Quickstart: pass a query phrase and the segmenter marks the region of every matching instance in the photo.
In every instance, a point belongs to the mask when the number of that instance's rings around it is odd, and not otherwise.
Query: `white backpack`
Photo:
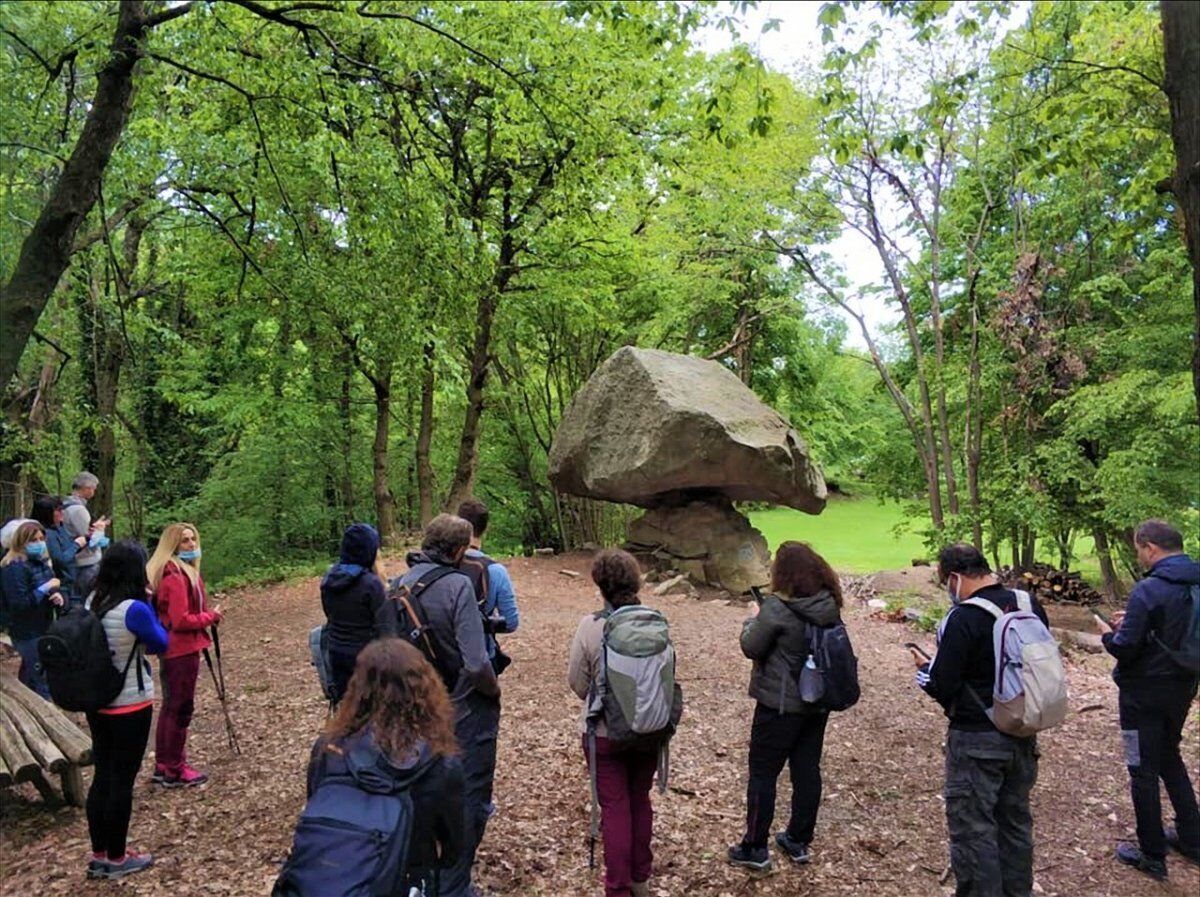
[[[962,603],[982,608],[997,619],[992,630],[996,665],[992,708],[987,713],[997,730],[1018,737],[1027,737],[1060,724],[1065,719],[1068,707],[1067,681],[1057,642],[1033,610],[1030,595],[1024,591],[1014,590],[1017,600],[1017,610],[1006,613],[986,599],[972,598]]]

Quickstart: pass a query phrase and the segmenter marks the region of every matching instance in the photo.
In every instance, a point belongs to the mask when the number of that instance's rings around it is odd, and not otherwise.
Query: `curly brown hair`
[[[603,597],[614,609],[624,606],[638,603],[638,593],[641,583],[641,576],[639,564],[631,554],[619,549],[607,549],[598,553],[593,561],[591,572],[592,579],[599,588]]]
[[[385,638],[371,642],[359,653],[354,672],[335,715],[328,723],[324,734],[328,743],[344,739],[359,732],[370,724],[377,746],[394,761],[403,761],[419,741],[424,741],[436,757],[457,754],[452,707],[444,685],[432,666],[416,647],[399,638]]]
[[[779,545],[771,570],[771,587],[774,592],[791,597],[812,596],[823,590],[830,592],[839,608],[843,606],[843,597],[839,578],[827,562],[805,542],[789,541]]]

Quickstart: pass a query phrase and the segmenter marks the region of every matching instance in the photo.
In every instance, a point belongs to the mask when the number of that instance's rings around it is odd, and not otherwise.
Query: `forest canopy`
[[[1200,437],[1193,380],[1195,302],[1183,204],[1169,186],[1177,167],[1160,7],[1146,2],[826,4],[819,16],[823,52],[782,72],[763,60],[743,19],[750,4],[598,2],[121,2],[0,4],[4,406],[0,487],[6,519],[87,468],[102,480],[94,508],[113,515],[115,532],[151,541],[173,519],[197,522],[212,578],[262,573],[329,554],[347,522],[367,518],[393,543],[472,492],[491,503],[498,548],[568,547],[611,535],[622,511],[555,494],[546,480],[546,453],[567,403],[597,365],[624,344],[661,348],[719,360],[793,423],[835,484],[908,503],[928,540],[972,539],[1000,562],[1071,561],[1079,536],[1093,539],[1109,587],[1132,562],[1127,535],[1141,517],[1165,517],[1200,537]],[[859,234],[872,257],[850,272],[830,249],[843,233]],[[864,299],[886,302],[893,319],[869,320]],[[700,37],[722,31],[729,48],[706,53]]]

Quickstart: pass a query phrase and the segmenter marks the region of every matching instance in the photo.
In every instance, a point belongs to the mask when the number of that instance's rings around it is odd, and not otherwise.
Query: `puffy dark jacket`
[[[743,625],[740,643],[743,654],[754,662],[748,694],[767,707],[783,713],[807,712],[811,710],[799,698],[796,676],[809,654],[808,624],[830,626],[840,621],[840,614],[833,596],[826,590],[811,596],[785,597],[770,595],[765,598],[757,615],[747,619]]]
[[[1134,586],[1126,607],[1125,616],[1119,629],[1102,637],[1104,647],[1118,660],[1112,676],[1119,685],[1158,679],[1193,679],[1168,657],[1155,638],[1174,648],[1179,645],[1188,624],[1190,604],[1187,600],[1191,586],[1200,583],[1200,563],[1183,553],[1162,558],[1150,569],[1149,574]]]
[[[412,798],[414,811],[413,828],[407,860],[409,880],[399,894],[407,895],[411,887],[424,881],[432,885],[432,869],[451,866],[462,853],[464,836],[463,771],[458,757],[434,757],[423,743],[403,763],[395,763],[380,750],[368,731],[357,734],[339,743],[331,743],[322,737],[314,744],[310,759],[307,782],[307,793],[310,798],[325,778],[332,776],[350,776],[363,791],[378,794],[392,793],[407,788]]]

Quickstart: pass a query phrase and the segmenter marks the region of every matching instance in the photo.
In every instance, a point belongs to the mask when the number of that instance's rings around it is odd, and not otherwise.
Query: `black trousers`
[[[1174,811],[1177,832],[1183,844],[1200,854],[1200,813],[1187,769],[1179,750],[1182,732],[1190,705],[1197,692],[1197,684],[1189,680],[1160,679],[1137,683],[1121,684],[1119,692],[1119,717],[1140,848],[1145,855],[1157,859],[1165,858],[1167,847],[1163,830],[1159,779],[1163,782]]]
[[[86,812],[92,851],[118,860],[126,853],[126,840],[131,816],[133,786],[148,743],[153,707],[148,706],[141,710],[126,714],[87,713],[87,718],[92,735],[93,745],[94,777],[86,799]]]
[[[793,840],[807,844],[812,842],[822,790],[820,763],[828,714],[782,714],[758,702],[754,712],[750,742],[746,832],[742,840],[749,848],[767,847],[775,812],[777,780],[785,764],[789,767],[792,786],[791,811],[787,834]]]
[[[1037,778],[1038,754],[1036,738],[1016,738],[996,731],[972,732],[950,728],[947,735],[945,773],[945,799],[951,863],[956,880],[955,897],[1030,897],[1033,885],[1033,836],[1029,797]]]
[[[455,730],[461,753],[464,781],[464,839],[463,850],[457,862],[441,872],[439,897],[470,897],[473,892],[471,881],[476,851],[484,836],[487,823],[493,811],[492,797],[500,713],[500,700],[472,693],[458,706]]]

